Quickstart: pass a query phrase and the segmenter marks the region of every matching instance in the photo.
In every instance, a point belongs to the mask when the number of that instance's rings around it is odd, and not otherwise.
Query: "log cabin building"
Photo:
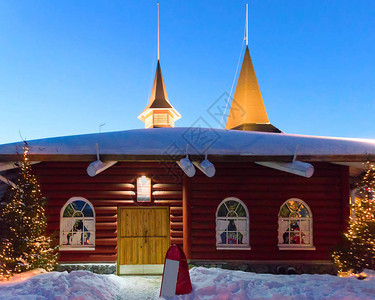
[[[270,124],[247,45],[225,129],[201,128],[177,128],[175,123],[181,116],[168,99],[160,64],[158,60],[150,101],[138,118],[146,124],[144,129],[53,138],[29,141],[29,156],[47,202],[48,232],[57,234],[59,240],[60,263],[64,265],[77,264],[103,264],[115,266],[117,274],[152,274],[161,272],[166,251],[171,244],[181,245],[191,264],[224,266],[262,272],[275,272],[293,266],[300,272],[333,272],[330,254],[347,225],[352,180],[363,171],[363,163],[375,157],[375,141],[367,140],[304,136],[287,134]],[[17,154],[24,143],[0,145],[0,178],[7,183],[12,179],[13,162],[20,160]]]

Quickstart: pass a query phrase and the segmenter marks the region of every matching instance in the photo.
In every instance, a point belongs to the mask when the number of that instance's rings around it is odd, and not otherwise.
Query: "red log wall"
[[[335,244],[339,241],[341,233],[346,225],[346,219],[348,215],[349,191],[349,176],[347,167],[325,163],[313,163],[316,173],[309,179],[249,163],[215,163],[217,173],[213,178],[209,178],[197,171],[196,175],[189,179],[191,188],[190,194],[191,212],[190,226],[191,236],[191,260],[325,260],[330,259],[329,254]],[[84,197],[93,203],[96,214],[96,251],[60,251],[60,262],[115,262],[117,258],[117,207],[122,206],[170,206],[170,219],[171,243],[182,245],[183,240],[182,193],[182,172],[175,163],[168,164],[155,162],[151,163],[121,162],[92,178],[86,174],[87,162],[44,162],[32,167],[39,179],[43,193],[48,199],[47,209],[49,233],[56,232],[59,238],[60,209],[72,197]],[[300,198],[308,204],[313,213],[313,234],[315,251],[278,250],[277,243],[278,231],[278,213],[281,205],[289,198]],[[216,250],[215,229],[215,217],[217,206],[225,197],[237,197],[247,205],[250,217],[250,242],[251,250]],[[136,203],[136,178],[143,175],[152,178],[152,203]]]
[[[333,247],[340,240],[340,236],[345,226],[349,211],[349,175],[347,167],[325,163],[314,163],[315,173],[311,178],[305,178],[250,163],[215,163],[217,174],[211,179],[198,172],[191,180],[191,230],[192,234],[191,239],[192,246],[191,253],[191,259],[196,260],[303,260],[328,260]],[[313,213],[313,242],[316,250],[312,251],[304,250],[278,250],[278,215],[281,205],[290,198],[300,198],[308,204]],[[215,216],[218,205],[227,197],[237,197],[245,203],[249,211],[250,223],[250,242],[251,250],[216,250],[215,227]]]
[[[117,210],[119,206],[170,206],[170,243],[182,245],[182,172],[175,163],[145,163],[121,162],[94,177],[89,177],[86,172],[88,162],[44,162],[32,167],[39,180],[43,194],[47,199],[46,213],[48,220],[48,231],[51,235],[54,231],[59,239],[60,210],[71,197],[83,197],[87,199],[93,204],[96,215],[96,245],[94,251],[60,251],[60,262],[115,262],[117,258]],[[136,203],[136,178],[143,175],[152,178],[152,203]]]

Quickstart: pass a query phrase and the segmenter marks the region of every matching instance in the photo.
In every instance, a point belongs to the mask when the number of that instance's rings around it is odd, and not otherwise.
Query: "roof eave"
[[[353,162],[363,163],[369,161],[375,161],[375,154],[371,155],[367,154],[343,155],[327,155],[298,155],[298,160],[306,162],[329,162],[345,164]],[[244,162],[267,161],[274,161],[285,162],[292,161],[293,157],[292,155],[232,155],[210,154],[210,161],[215,162]],[[149,155],[140,154],[101,154],[101,160],[104,161],[175,161],[185,157],[185,155],[174,155],[172,159],[170,155],[148,154]],[[30,153],[28,158],[32,161],[73,161],[92,161],[96,160],[96,154],[34,154]],[[19,154],[0,154],[0,161],[5,162],[11,162],[20,160]],[[189,155],[191,160],[201,160],[203,156],[197,155]]]

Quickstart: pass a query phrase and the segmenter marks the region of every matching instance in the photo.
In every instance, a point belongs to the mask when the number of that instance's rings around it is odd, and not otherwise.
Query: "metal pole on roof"
[[[157,3],[157,57],[158,61],[160,57],[159,44],[159,3]]]
[[[99,125],[99,133],[101,133],[102,128],[105,124],[106,126],[106,123],[103,123]]]
[[[248,4],[246,4],[246,33],[245,38],[246,42],[246,46],[248,46]]]

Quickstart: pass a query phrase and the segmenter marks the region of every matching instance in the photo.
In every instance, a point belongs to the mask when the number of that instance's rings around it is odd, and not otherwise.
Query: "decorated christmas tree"
[[[25,141],[23,157],[23,161],[20,165],[18,178],[15,186],[10,187],[2,202],[0,204],[0,219],[2,231],[0,238],[0,280],[6,279],[14,274],[38,268],[42,268],[48,271],[52,270],[56,264],[57,260],[56,249],[51,246],[52,239],[46,235],[46,228],[47,226],[44,208],[46,201],[41,192],[40,187],[35,176],[31,172],[31,167],[28,158],[29,147]]]
[[[349,223],[349,227],[347,231],[344,235],[344,242],[343,246],[336,250],[333,254],[334,261],[338,269],[339,273],[350,273],[359,274],[366,268],[370,269],[374,267],[375,249],[375,165],[371,164],[357,187],[357,196],[351,205],[351,213]]]

